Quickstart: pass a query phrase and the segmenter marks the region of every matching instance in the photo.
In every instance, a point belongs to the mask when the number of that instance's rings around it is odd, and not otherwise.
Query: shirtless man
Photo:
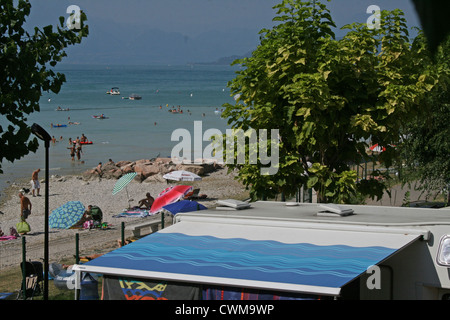
[[[27,197],[22,194],[24,193],[19,193],[20,202],[21,206],[21,218],[22,220],[26,220],[27,218],[31,213],[32,205],[30,201]]]
[[[147,193],[145,198],[141,200],[140,200],[138,204],[139,208],[145,207],[145,209],[150,209],[154,201],[154,198],[149,194],[151,193]]]
[[[40,196],[40,184],[38,178],[38,174],[40,171],[40,169],[36,169],[32,174],[32,178],[31,182],[32,192],[33,197],[35,197],[35,190],[37,190],[37,196]]]

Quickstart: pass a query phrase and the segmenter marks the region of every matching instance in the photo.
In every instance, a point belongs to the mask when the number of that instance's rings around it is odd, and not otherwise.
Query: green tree
[[[60,16],[60,25],[54,30],[52,24],[41,29],[35,27],[32,34],[26,31],[24,24],[31,11],[31,4],[29,0],[1,0],[0,5],[0,63],[2,70],[0,74],[0,115],[0,163],[5,159],[12,162],[31,152],[35,152],[39,146],[36,138],[30,140],[31,130],[27,122],[27,115],[40,110],[39,101],[43,91],[58,93],[66,77],[60,73],[56,73],[51,69],[66,56],[64,49],[70,45],[80,43],[83,37],[88,36],[88,26],[84,24],[86,17],[82,12],[80,19],[80,29],[75,29],[75,24],[69,28],[65,27],[65,18]]]
[[[260,44],[251,57],[235,61],[243,66],[229,85],[233,95],[240,95],[235,104],[226,104],[225,116],[234,129],[279,129],[280,137],[278,173],[270,176],[261,175],[257,164],[230,164],[230,169],[239,169],[239,179],[249,187],[253,198],[282,192],[286,195],[293,195],[299,186],[306,184],[318,191],[318,201],[346,203],[359,191],[371,196],[381,196],[384,186],[382,181],[370,180],[356,184],[356,172],[350,170],[350,164],[362,162],[370,157],[366,154],[367,140],[372,139],[387,148],[379,157],[389,167],[399,152],[394,146],[399,143],[399,131],[402,123],[418,109],[417,102],[435,83],[434,76],[420,72],[425,61],[421,53],[425,48],[418,43],[410,44],[406,22],[401,11],[382,12],[381,29],[369,29],[366,24],[354,24],[343,27],[349,31],[343,39],[336,41],[332,29],[334,22],[325,4],[315,1],[285,0],[275,7],[277,15],[273,20],[281,22],[271,29],[262,31]]]
[[[450,99],[450,37],[441,46],[437,48],[433,57],[435,62],[430,64],[435,71],[440,81],[438,83],[422,102],[422,106],[428,111],[406,123],[403,129],[404,140],[401,145],[402,157],[402,162],[405,166],[401,176],[403,183],[420,182],[419,189],[429,192],[441,191],[447,188],[447,201],[450,205]]]

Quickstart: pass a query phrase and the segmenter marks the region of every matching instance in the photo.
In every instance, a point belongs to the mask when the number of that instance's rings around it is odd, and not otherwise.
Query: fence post
[[[124,234],[125,230],[125,222],[122,221],[121,224],[121,245],[124,246],[125,244],[125,238]]]
[[[26,237],[24,236],[22,236],[22,292],[23,300],[26,300]]]
[[[76,233],[75,238],[75,252],[76,250],[75,256],[76,260],[76,264],[79,264],[79,233]]]

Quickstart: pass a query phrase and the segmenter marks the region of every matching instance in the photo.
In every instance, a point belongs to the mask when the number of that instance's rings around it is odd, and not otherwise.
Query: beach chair
[[[23,266],[23,263],[20,264],[22,273],[25,267],[25,291],[22,286],[22,284],[17,296],[17,300],[21,299],[24,300],[29,298],[32,300],[34,296],[37,296],[41,294],[41,285],[40,285],[43,280],[43,268],[42,263],[35,261],[30,261],[25,263],[25,266]]]

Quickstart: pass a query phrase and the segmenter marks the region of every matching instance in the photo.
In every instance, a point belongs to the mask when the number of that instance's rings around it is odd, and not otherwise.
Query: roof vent
[[[353,209],[345,209],[337,205],[333,204],[319,204],[319,209],[323,209],[317,213],[317,216],[334,217],[339,217],[353,215],[354,213]]]
[[[225,200],[218,200],[217,203],[218,206],[215,208],[218,210],[238,210],[250,208],[251,205],[247,202],[245,201],[241,201],[233,199],[227,199]]]

